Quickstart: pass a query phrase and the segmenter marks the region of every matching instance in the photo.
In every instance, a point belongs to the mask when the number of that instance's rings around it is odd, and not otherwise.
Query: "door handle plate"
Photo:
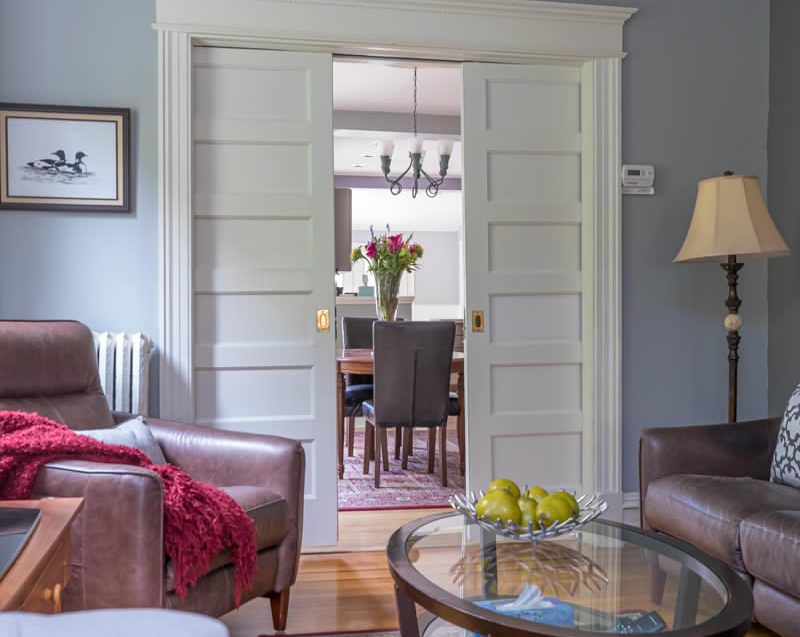
[[[316,328],[318,332],[328,332],[330,329],[330,314],[328,309],[318,309],[316,313]]]
[[[483,310],[472,310],[472,332],[484,332],[485,327],[484,314]]]

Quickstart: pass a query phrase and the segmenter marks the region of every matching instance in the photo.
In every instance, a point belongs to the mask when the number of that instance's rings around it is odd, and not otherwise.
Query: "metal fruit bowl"
[[[582,495],[576,499],[580,507],[578,515],[561,522],[555,522],[547,528],[534,529],[532,523],[528,527],[519,525],[512,521],[504,522],[478,518],[476,514],[476,502],[486,494],[482,491],[452,495],[448,501],[451,506],[482,528],[500,535],[524,541],[537,541],[562,535],[577,530],[600,515],[607,510],[608,504],[597,496]]]

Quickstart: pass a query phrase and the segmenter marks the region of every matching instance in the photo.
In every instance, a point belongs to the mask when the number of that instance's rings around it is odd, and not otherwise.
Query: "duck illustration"
[[[66,163],[65,165],[66,171],[76,174],[81,174],[87,171],[87,165],[83,162],[83,158],[89,156],[80,151],[75,154],[75,161],[72,163]]]
[[[27,162],[27,166],[41,170],[58,170],[66,165],[66,156],[64,150],[58,150],[50,154],[56,156],[58,159],[43,158],[43,159]]]

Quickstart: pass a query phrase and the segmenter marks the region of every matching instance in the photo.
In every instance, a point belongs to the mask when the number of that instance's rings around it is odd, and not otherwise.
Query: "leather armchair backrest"
[[[66,424],[75,429],[86,429],[114,425],[113,417],[102,390],[97,367],[93,336],[88,327],[76,321],[0,321],[0,410],[16,410],[33,412]]]
[[[449,382],[454,339],[454,324],[446,322],[389,322],[377,321],[374,325],[374,361],[375,365],[374,398],[376,424],[386,426],[404,425],[413,426],[438,426],[447,420],[449,401]]]
[[[343,348],[356,348],[371,349],[373,346],[373,325],[377,319],[366,317],[342,317],[342,344]],[[373,384],[372,376],[360,374],[345,374],[345,386]]]

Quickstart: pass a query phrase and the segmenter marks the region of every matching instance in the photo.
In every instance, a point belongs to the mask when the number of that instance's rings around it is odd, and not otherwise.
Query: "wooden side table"
[[[0,611],[18,610],[45,613],[57,613],[61,611],[61,594],[70,577],[70,532],[71,524],[83,506],[83,498],[49,498],[38,500],[12,501],[0,501],[0,507],[40,508],[41,517],[37,527],[20,554],[0,582]]]

